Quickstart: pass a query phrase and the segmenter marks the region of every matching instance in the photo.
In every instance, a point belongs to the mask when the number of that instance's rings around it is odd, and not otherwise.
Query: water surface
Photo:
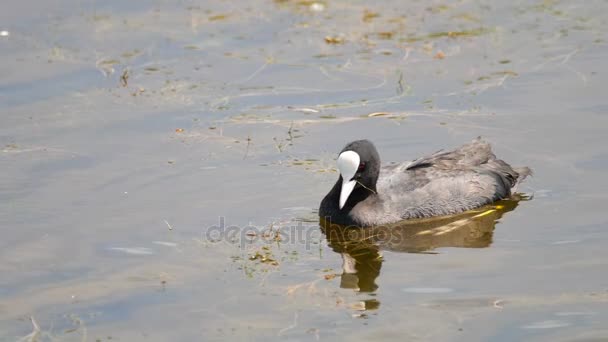
[[[10,341],[25,337],[41,340],[430,340],[445,341],[504,340],[599,340],[608,338],[607,220],[604,207],[608,149],[608,101],[605,95],[608,22],[606,1],[377,1],[255,1],[182,2],[57,1],[39,2],[25,1],[3,4],[0,17],[0,85],[0,275],[0,339]],[[399,162],[464,143],[480,135],[492,142],[497,155],[514,165],[530,165],[536,174],[518,189],[532,199],[505,203],[443,222],[402,228],[406,239],[395,245],[378,238],[335,240],[320,226],[315,213],[319,202],[336,180],[334,156],[350,139],[373,139],[384,162]]]

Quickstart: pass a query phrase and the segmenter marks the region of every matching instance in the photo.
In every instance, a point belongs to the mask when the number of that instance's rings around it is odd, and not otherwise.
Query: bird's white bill
[[[337,162],[338,169],[341,175],[343,180],[341,192],[339,202],[339,208],[342,209],[355,186],[356,182],[351,180],[355,175],[358,169],[360,161],[360,157],[359,154],[353,151],[343,151],[339,156]]]
[[[339,203],[339,207],[341,210],[344,206],[349,197],[353,190],[356,184],[356,181],[352,180],[350,181],[343,181],[340,196]]]

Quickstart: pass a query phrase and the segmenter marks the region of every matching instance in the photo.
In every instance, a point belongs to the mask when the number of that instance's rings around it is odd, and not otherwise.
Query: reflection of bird
[[[487,205],[480,208],[455,215],[432,218],[409,220],[390,225],[362,228],[349,227],[338,225],[322,218],[320,220],[321,229],[325,235],[329,245],[334,251],[340,254],[343,260],[343,269],[341,287],[346,288],[354,288],[364,292],[376,291],[377,287],[375,280],[379,276],[382,264],[381,250],[416,253],[427,252],[436,248],[445,247],[481,248],[490,246],[495,225],[502,215],[515,209],[523,198],[515,194],[511,199],[499,201],[491,205]]]
[[[513,168],[502,160],[496,159],[489,144],[479,138],[450,152],[441,151],[408,163],[389,165],[381,168],[379,156],[373,144],[365,139],[350,143],[341,152],[337,161],[340,177],[335,185],[321,202],[319,215],[335,223],[365,227],[393,223],[403,220],[456,214],[488,204],[498,200],[508,198],[516,185],[532,172],[528,167]]]

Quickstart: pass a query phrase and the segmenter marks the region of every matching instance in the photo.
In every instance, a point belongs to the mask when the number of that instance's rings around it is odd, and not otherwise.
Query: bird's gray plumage
[[[492,153],[490,145],[478,137],[470,143],[448,152],[440,151],[428,156],[417,159],[411,162],[381,167],[377,178],[370,181],[363,170],[360,180],[363,184],[355,188],[345,207],[341,209],[337,206],[338,200],[336,196],[340,192],[341,177],[331,191],[322,201],[319,212],[321,216],[339,224],[365,226],[393,223],[401,220],[454,214],[479,207],[510,196],[514,186],[532,172],[528,167],[514,169]],[[351,149],[360,154],[362,162],[368,154],[368,150],[372,150],[373,163],[380,163],[379,157],[373,156],[376,152],[371,142],[364,140],[354,142],[346,146],[343,151]]]

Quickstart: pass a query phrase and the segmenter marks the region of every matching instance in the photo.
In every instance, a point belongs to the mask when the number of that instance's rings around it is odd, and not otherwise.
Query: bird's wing
[[[496,158],[494,154],[492,153],[490,144],[484,141],[480,138],[478,138],[469,143],[451,151],[439,151],[434,153],[429,156],[425,156],[417,159],[409,163],[406,167],[407,170],[411,170],[419,168],[430,167],[432,166],[441,169],[465,169],[481,165],[488,162],[488,161]]]
[[[420,158],[412,162],[384,167],[381,172],[378,184],[378,193],[384,196],[384,203],[390,207],[390,212],[402,212],[402,218],[412,218],[451,214],[478,207],[509,196],[516,183],[531,172],[528,168],[515,169],[503,161],[496,158],[487,142],[477,138],[470,143],[462,146],[452,151],[440,151],[428,156]]]
[[[378,191],[381,195],[387,211],[399,213],[402,219],[417,218],[453,214],[475,208],[509,196],[511,185],[505,182],[502,176],[496,172],[483,169],[473,170],[446,170],[434,168],[420,168],[382,179],[378,184]]]

